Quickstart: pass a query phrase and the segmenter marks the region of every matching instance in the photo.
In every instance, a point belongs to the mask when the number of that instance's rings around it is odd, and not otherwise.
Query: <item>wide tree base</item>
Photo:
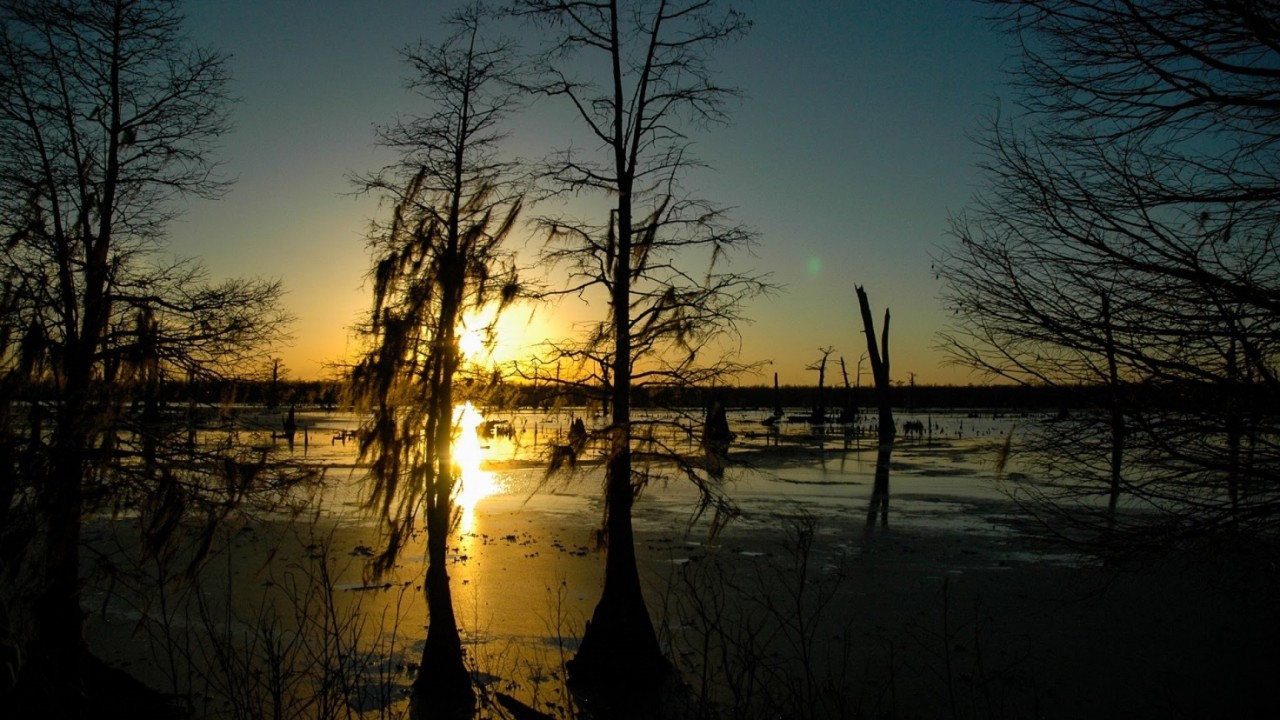
[[[589,717],[623,720],[668,720],[692,717],[689,711],[692,706],[686,688],[669,662],[660,657],[643,662],[613,662],[606,660],[599,664],[588,655],[585,659],[580,655],[566,663],[569,680],[569,688],[577,705]]]
[[[570,681],[578,685],[620,690],[624,690],[636,686],[663,682],[673,671],[671,664],[659,653],[655,654],[626,649],[625,645],[618,651],[580,652],[565,663]]]
[[[605,717],[661,717],[664,700],[673,686],[678,685],[673,667],[661,652],[650,624],[626,623],[610,617],[602,622],[598,611],[596,621],[587,625],[580,648],[573,658],[566,662],[569,684],[581,704],[592,710],[592,714]]]
[[[465,720],[474,716],[476,708],[476,697],[469,675],[459,661],[458,666],[445,673],[432,673],[425,664],[419,670],[419,675],[414,683],[411,696],[411,717],[417,720]]]

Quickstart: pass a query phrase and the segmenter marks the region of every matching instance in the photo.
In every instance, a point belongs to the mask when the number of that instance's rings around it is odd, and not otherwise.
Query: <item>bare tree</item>
[[[814,424],[822,424],[826,422],[825,390],[825,370],[829,356],[836,351],[833,346],[817,348],[822,358],[814,363],[807,365],[805,369],[818,372],[819,379],[814,407],[810,417],[810,422]]]
[[[506,307],[519,294],[514,267],[503,245],[518,217],[521,200],[511,193],[511,163],[499,158],[503,122],[517,100],[507,83],[516,69],[510,45],[486,40],[482,33],[483,13],[474,5],[447,19],[452,32],[440,45],[421,44],[402,53],[414,73],[408,85],[429,105],[425,114],[383,127],[378,141],[401,154],[398,162],[358,181],[363,190],[380,194],[394,206],[389,222],[375,224],[370,242],[374,257],[372,311],[365,331],[371,347],[353,371],[354,387],[371,417],[361,436],[361,456],[372,459],[369,503],[387,534],[387,544],[374,565],[378,572],[391,568],[421,513],[425,517],[427,533],[426,601],[430,620],[420,668],[414,684],[414,704],[419,712],[465,713],[473,707],[474,695],[454,612],[447,568],[447,539],[453,527],[454,495],[460,481],[451,446],[458,429],[455,420],[455,378],[465,370],[458,342],[465,314]]]
[[[227,129],[225,56],[187,43],[176,3],[163,0],[54,0],[39,3],[5,0],[0,5],[0,227],[6,239],[0,262],[4,286],[0,370],[5,388],[1,424],[7,436],[5,512],[24,521],[5,525],[5,533],[25,528],[30,543],[23,555],[5,557],[6,581],[36,566],[30,622],[20,622],[23,603],[8,603],[29,652],[28,678],[46,691],[51,713],[80,711],[90,664],[84,649],[80,590],[82,517],[94,507],[136,507],[154,521],[145,528],[149,541],[164,541],[183,512],[192,509],[214,520],[228,495],[199,480],[212,472],[207,458],[163,452],[158,407],[159,390],[166,377],[242,372],[254,366],[289,318],[278,308],[279,283],[258,280],[212,283],[198,263],[162,259],[164,233],[184,197],[217,197],[226,186],[213,174],[212,143]],[[141,414],[130,412],[130,399],[142,403]],[[21,547],[10,535],[4,546]]]
[[[872,493],[867,515],[865,533],[868,538],[875,532],[877,516],[882,529],[888,529],[889,489],[891,460],[897,428],[892,413],[892,387],[890,375],[889,335],[890,311],[886,308],[878,342],[869,299],[863,286],[855,286],[867,347],[867,353],[871,366],[878,409],[877,433],[878,437],[876,468]]]
[[[878,433],[882,442],[891,441],[896,434],[896,426],[892,413],[889,344],[890,311],[886,308],[879,342],[877,342],[874,322],[868,297],[862,285],[855,288],[868,349],[867,353],[871,366],[878,409]]]
[[[561,293],[602,301],[609,315],[587,329],[582,341],[555,345],[553,353],[567,359],[583,359],[582,367],[607,371],[578,378],[583,388],[604,388],[611,412],[607,435],[604,537],[607,547],[604,589],[569,671],[580,681],[615,690],[667,673],[669,665],[662,653],[646,608],[636,563],[631,516],[633,503],[650,480],[654,465],[633,466],[633,452],[640,448],[670,458],[679,457],[653,425],[632,420],[632,398],[636,388],[704,385],[743,369],[728,353],[745,300],[769,289],[761,277],[726,270],[726,254],[750,247],[754,234],[728,220],[725,210],[689,195],[680,184],[684,175],[698,164],[690,152],[688,131],[726,121],[725,106],[737,93],[716,83],[710,62],[714,48],[746,33],[750,23],[740,14],[713,1],[524,0],[515,4],[517,13],[545,28],[539,92],[566,101],[599,152],[597,156],[573,146],[549,158],[543,178],[554,193],[598,193],[610,201],[600,220],[553,216],[539,220],[549,237],[545,258],[565,266],[571,279]],[[680,470],[711,496],[714,489],[693,465],[683,463]]]
[[[1110,524],[1124,494],[1145,511],[1127,518],[1128,540],[1156,545],[1228,526],[1273,529],[1277,497],[1274,399],[1280,343],[1280,257],[1276,249],[1280,101],[1274,95],[1280,75],[1280,25],[1271,4],[1245,1],[1163,0],[1152,2],[1051,0],[991,1],[1001,27],[1020,38],[1025,55],[1014,76],[1024,113],[993,121],[986,136],[988,186],[953,223],[954,242],[936,262],[955,318],[942,340],[959,362],[1017,382],[1100,387],[1097,412],[1055,426],[1052,434],[1082,442],[1069,448],[1045,437],[1046,471],[1094,480],[1059,485],[1073,494],[1055,499],[1075,519],[1093,518],[1090,495],[1104,494]]]
[[[839,416],[839,423],[845,425],[858,423],[858,410],[856,404],[856,400],[849,379],[846,362],[842,354],[839,358],[840,366],[844,388],[844,395],[841,407],[841,412]]]

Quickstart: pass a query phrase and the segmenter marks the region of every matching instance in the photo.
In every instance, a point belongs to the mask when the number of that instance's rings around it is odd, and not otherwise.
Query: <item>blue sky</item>
[[[748,360],[770,360],[784,383],[817,382],[803,367],[817,359],[819,347],[834,346],[852,367],[865,349],[853,286],[866,285],[878,322],[886,305],[892,310],[893,379],[930,383],[975,381],[963,370],[947,367],[933,346],[944,319],[929,257],[945,238],[948,214],[961,210],[979,183],[979,150],[971,138],[995,104],[1013,47],[982,19],[983,6],[962,0],[767,2],[739,3],[756,24],[749,37],[717,55],[722,79],[745,92],[729,127],[695,135],[695,150],[715,171],[697,173],[687,183],[711,201],[736,208],[733,218],[761,232],[757,256],[740,258],[736,266],[771,272],[784,291],[749,308],[752,323],[742,327],[742,352]],[[421,39],[441,36],[438,21],[456,2],[336,0],[192,0],[185,5],[192,39],[232,54],[235,131],[222,142],[223,171],[237,182],[226,198],[192,204],[171,235],[175,253],[202,257],[214,274],[282,277],[288,291],[286,303],[297,317],[294,344],[282,354],[292,377],[324,377],[324,363],[340,359],[350,348],[347,329],[368,301],[364,231],[379,209],[374,201],[352,197],[347,173],[371,171],[390,159],[372,145],[374,125],[416,110],[418,99],[402,90],[406,71],[396,51]],[[533,155],[557,130],[538,126],[542,112],[514,121],[513,142]],[[520,309],[510,326],[552,333],[563,308]]]

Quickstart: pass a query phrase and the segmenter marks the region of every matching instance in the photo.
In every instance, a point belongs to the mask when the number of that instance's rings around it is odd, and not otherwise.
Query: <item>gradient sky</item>
[[[775,369],[784,383],[816,383],[816,374],[803,368],[819,358],[818,347],[834,346],[852,370],[865,348],[853,285],[866,285],[877,321],[891,308],[892,379],[905,382],[912,372],[920,383],[970,383],[979,379],[944,363],[935,335],[944,322],[929,258],[945,237],[948,214],[962,209],[977,185],[979,150],[971,139],[1001,94],[1002,68],[1014,48],[982,19],[983,6],[963,0],[838,0],[783,2],[740,3],[756,24],[748,38],[718,54],[721,78],[745,91],[730,127],[695,136],[696,151],[716,172],[698,172],[687,184],[711,201],[736,208],[733,217],[762,234],[757,256],[739,258],[734,267],[772,272],[783,292],[748,309],[752,323],[742,327],[744,359],[772,361],[754,382],[770,382]],[[238,180],[225,199],[194,203],[171,231],[174,253],[201,257],[215,276],[257,275],[284,279],[287,305],[296,316],[293,345],[282,353],[290,378],[327,377],[326,365],[352,349],[348,329],[370,299],[363,279],[369,262],[363,238],[369,219],[380,213],[375,201],[352,197],[347,173],[372,171],[391,159],[372,144],[374,125],[420,110],[417,98],[402,90],[406,70],[396,51],[420,39],[441,37],[438,19],[458,3],[392,0],[191,0],[186,6],[191,37],[232,55],[235,131],[221,143],[225,174]],[[513,141],[526,156],[540,155],[558,137],[537,112],[513,122]],[[554,330],[564,308],[517,309],[507,328],[533,328],[533,341]]]

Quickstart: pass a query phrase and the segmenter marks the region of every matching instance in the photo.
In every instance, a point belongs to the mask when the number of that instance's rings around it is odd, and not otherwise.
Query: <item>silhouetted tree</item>
[[[504,308],[518,292],[513,264],[503,244],[520,214],[520,199],[511,193],[511,163],[499,157],[504,119],[515,106],[515,96],[506,83],[517,69],[508,43],[487,41],[482,32],[483,12],[474,5],[448,19],[452,34],[438,45],[421,44],[402,53],[414,72],[409,86],[428,103],[427,113],[382,127],[378,141],[401,154],[398,162],[373,175],[357,179],[364,190],[380,194],[394,205],[391,220],[374,225],[370,243],[374,256],[372,310],[365,331],[371,347],[353,371],[353,382],[362,406],[372,415],[361,436],[361,456],[372,459],[369,504],[386,532],[387,544],[373,566],[379,572],[391,568],[421,513],[425,516],[427,535],[426,597],[429,619],[427,636],[414,688],[415,711],[451,715],[471,711],[474,695],[454,612],[447,568],[447,540],[453,526],[454,496],[460,480],[450,446],[456,435],[454,378],[464,371],[458,340],[465,314]]]
[[[215,177],[210,145],[227,128],[225,57],[185,42],[176,3],[159,0],[53,0],[37,3],[6,0],[0,6],[0,230],[6,239],[0,270],[4,285],[0,353],[0,428],[5,432],[6,514],[23,521],[4,524],[4,595],[35,588],[35,598],[3,598],[28,654],[28,697],[44,694],[49,715],[87,710],[83,676],[92,663],[84,648],[80,584],[81,519],[95,507],[138,508],[150,546],[172,540],[178,519],[194,512],[207,520],[196,554],[208,548],[212,523],[257,481],[206,483],[224,466],[189,451],[168,454],[158,407],[164,376],[231,374],[251,369],[288,319],[278,308],[280,285],[269,281],[212,282],[195,262],[160,260],[166,228],[183,197],[217,197],[226,186]],[[234,450],[218,457],[234,464]]]
[[[665,673],[670,666],[661,653],[644,600],[636,564],[631,515],[632,505],[651,478],[656,466],[634,467],[631,454],[639,447],[672,458],[680,457],[651,423],[636,423],[631,412],[633,391],[639,387],[703,385],[741,369],[720,344],[733,336],[744,300],[768,289],[761,278],[724,270],[725,255],[751,245],[753,233],[728,221],[725,211],[687,194],[679,184],[685,172],[699,165],[690,152],[689,130],[725,121],[724,105],[737,93],[716,83],[710,61],[714,48],[745,33],[750,25],[742,15],[713,1],[523,0],[515,4],[517,14],[542,26],[545,53],[539,66],[538,92],[566,101],[601,154],[594,156],[576,146],[550,157],[542,178],[554,194],[598,193],[610,202],[598,221],[556,215],[539,220],[549,236],[545,257],[567,268],[570,280],[561,292],[603,302],[609,315],[590,328],[582,341],[555,344],[551,355],[576,361],[583,374],[571,379],[583,390],[607,393],[610,412],[605,484],[607,550],[604,589],[570,669],[576,679],[608,689],[636,688],[636,683]],[[682,463],[679,469],[702,488],[709,502],[715,489],[692,463]]]
[[[287,374],[287,370],[284,365],[283,361],[279,358],[271,358],[271,364],[269,384],[267,391],[266,404],[268,408],[275,408],[279,405],[280,399],[279,395],[282,381]]]
[[[806,366],[806,370],[818,371],[818,386],[813,410],[810,417],[811,422],[817,424],[824,423],[826,419],[825,394],[825,369],[829,356],[836,350],[831,345],[817,349],[821,354],[821,360]]]
[[[891,440],[896,434],[896,427],[892,413],[889,344],[888,340],[889,336],[890,312],[886,307],[879,345],[877,341],[874,323],[867,294],[862,286],[856,286],[855,290],[858,299],[873,377],[878,409],[878,433],[882,441]]]
[[[726,409],[722,401],[714,400],[708,410],[703,426],[701,441],[708,473],[712,478],[719,479],[723,478],[729,450],[735,435],[730,429]]]
[[[873,488],[866,521],[865,534],[869,538],[875,530],[877,516],[883,529],[888,529],[889,487],[891,460],[896,434],[896,425],[893,418],[890,370],[889,339],[890,311],[886,308],[878,344],[868,296],[862,286],[855,286],[858,302],[868,349],[867,354],[871,365],[878,411],[878,435],[877,458]]]
[[[1110,524],[1123,494],[1145,509],[1118,523],[1129,546],[1167,547],[1168,541],[1229,527],[1274,530],[1280,501],[1275,404],[1280,346],[1280,257],[1275,252],[1280,173],[1277,169],[1280,65],[1280,23],[1270,3],[1167,0],[1148,2],[1061,0],[992,0],[1001,29],[1018,36],[1024,55],[1014,77],[1023,113],[993,121],[985,138],[987,184],[967,212],[953,219],[954,242],[936,262],[954,318],[943,340],[958,362],[1021,383],[1107,387],[1105,407],[1064,420],[1031,444],[1043,459],[1042,472],[1072,481],[1057,484],[1050,507],[1076,522],[1096,520],[1089,497],[1105,494]]]
[[[847,366],[844,357],[839,358],[844,388],[844,397],[839,418],[840,424],[849,424],[858,422],[858,414],[852,387],[849,381],[849,376],[847,370]]]

